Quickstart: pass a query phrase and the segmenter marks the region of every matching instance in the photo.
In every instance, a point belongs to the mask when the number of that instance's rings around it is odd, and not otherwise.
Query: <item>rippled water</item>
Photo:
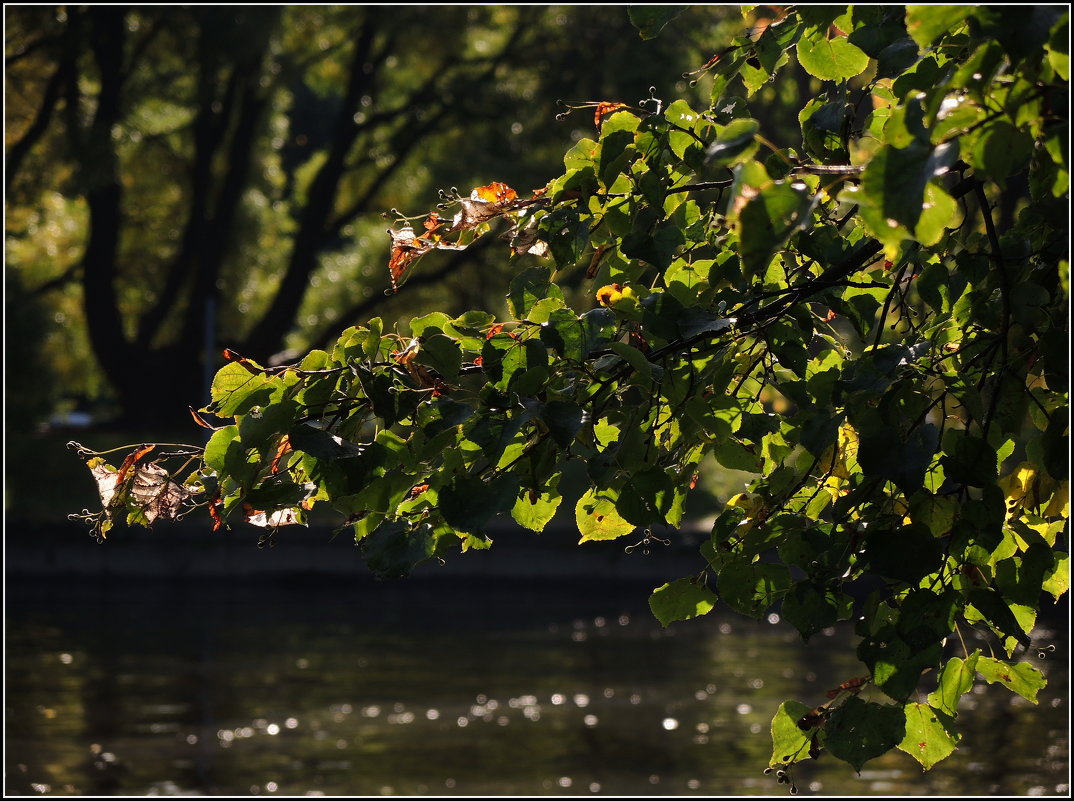
[[[786,627],[715,614],[663,630],[646,609],[648,586],[617,584],[399,582],[380,584],[139,585],[7,586],[6,788],[9,793],[99,794],[462,795],[676,795],[779,795],[785,790],[762,772],[770,754],[769,721],[781,699],[821,703],[826,690],[860,673],[850,637],[837,630],[804,644]],[[827,757],[799,767],[793,776],[803,795],[1006,794],[1067,794],[1068,746],[1066,640],[1041,666],[1051,681],[1036,707],[1000,688],[981,686],[965,699],[958,718],[966,740],[960,751],[926,775],[901,751],[869,762],[860,775]]]

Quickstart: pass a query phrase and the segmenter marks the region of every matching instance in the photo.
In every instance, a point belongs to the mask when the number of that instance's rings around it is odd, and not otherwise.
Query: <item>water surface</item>
[[[849,632],[834,629],[804,644],[788,627],[715,614],[662,629],[646,608],[650,586],[631,582],[393,582],[138,583],[111,581],[60,583],[8,584],[7,616],[6,789],[12,794],[547,795],[781,795],[786,790],[762,773],[770,753],[769,721],[781,699],[823,703],[825,691],[860,673]],[[801,765],[793,775],[802,795],[1067,794],[1068,724],[1065,641],[1059,650],[1040,665],[1050,680],[1036,707],[998,687],[978,686],[959,710],[965,742],[958,752],[926,775],[901,751],[869,762],[860,775],[829,757]]]

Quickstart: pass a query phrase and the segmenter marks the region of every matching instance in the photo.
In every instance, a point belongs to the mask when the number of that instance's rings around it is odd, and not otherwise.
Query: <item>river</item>
[[[820,703],[828,689],[861,673],[849,631],[832,629],[804,644],[788,626],[716,613],[662,629],[646,607],[649,586],[636,581],[354,580],[169,581],[106,578],[7,582],[6,789],[9,794],[404,795],[783,795],[787,790],[762,772],[770,754],[769,720],[783,698]],[[829,757],[801,764],[792,775],[802,795],[1067,795],[1069,785],[1066,635],[1041,629],[1036,636],[1059,647],[1039,665],[1050,680],[1035,706],[1001,688],[981,684],[963,700],[958,721],[965,741],[954,755],[924,775],[909,756],[896,751],[867,763],[861,774]]]

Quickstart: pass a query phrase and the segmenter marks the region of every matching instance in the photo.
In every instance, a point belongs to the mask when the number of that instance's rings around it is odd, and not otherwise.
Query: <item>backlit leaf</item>
[[[716,595],[706,588],[697,584],[692,579],[684,578],[663,585],[655,590],[650,597],[649,604],[653,613],[664,627],[675,621],[691,619],[706,614],[712,610],[717,600]]]
[[[919,762],[924,770],[928,770],[954,752],[960,737],[954,727],[953,720],[943,712],[921,703],[912,703],[905,706],[905,738],[896,746]]]

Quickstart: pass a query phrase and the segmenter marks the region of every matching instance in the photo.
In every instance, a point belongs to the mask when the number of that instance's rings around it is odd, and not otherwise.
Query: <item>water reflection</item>
[[[784,627],[713,615],[662,630],[646,609],[647,586],[617,584],[444,585],[412,584],[8,587],[6,749],[7,792],[64,794],[585,795],[777,794],[784,789],[762,773],[770,750],[768,724],[779,699],[823,700],[824,691],[861,672],[844,633],[832,629],[805,646]],[[831,759],[800,767],[794,777],[803,794],[1065,794],[1067,769],[1066,667],[1061,650],[1041,664],[1051,681],[1036,707],[997,687],[975,687],[959,720],[967,738],[961,751],[924,776],[903,753],[870,761],[859,777]]]

